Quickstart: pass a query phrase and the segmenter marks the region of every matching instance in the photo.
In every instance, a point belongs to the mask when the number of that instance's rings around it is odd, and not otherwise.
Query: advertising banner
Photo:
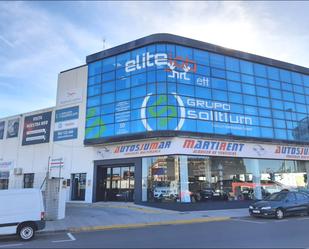
[[[191,155],[210,156],[235,157],[249,158],[270,159],[299,160],[309,160],[309,146],[285,145],[274,144],[250,143],[228,140],[212,140],[184,138],[172,138],[174,139],[158,140],[150,140],[142,142],[122,144],[102,147],[96,150],[96,156],[97,160],[118,158],[139,157],[164,155],[175,154]]]
[[[7,138],[11,138],[18,137],[19,128],[19,124],[20,120],[19,118],[15,118],[15,119],[8,120],[7,134]]]
[[[2,121],[1,123],[0,121],[0,139],[1,141],[4,137],[5,122],[6,121]]]
[[[79,106],[74,106],[76,107],[72,107],[59,110],[56,110],[55,117],[54,139],[54,141],[61,141],[65,140],[76,139],[78,134],[78,126],[79,110]]]
[[[48,143],[50,138],[50,134],[51,118],[52,112],[44,112],[46,113],[42,113],[25,117],[23,132],[22,146],[23,145],[30,145],[44,143]]]

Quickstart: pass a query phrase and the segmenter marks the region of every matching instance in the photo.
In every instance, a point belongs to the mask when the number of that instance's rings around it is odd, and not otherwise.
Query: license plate
[[[221,194],[217,193],[214,193],[213,196],[219,196]]]
[[[258,210],[254,210],[251,212],[256,213],[260,213],[260,211]]]

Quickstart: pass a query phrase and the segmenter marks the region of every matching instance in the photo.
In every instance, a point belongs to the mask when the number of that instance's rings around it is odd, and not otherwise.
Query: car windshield
[[[271,195],[265,198],[265,200],[270,201],[280,201],[284,199],[285,197],[286,199],[287,193],[282,192],[278,192],[278,193],[271,194]]]

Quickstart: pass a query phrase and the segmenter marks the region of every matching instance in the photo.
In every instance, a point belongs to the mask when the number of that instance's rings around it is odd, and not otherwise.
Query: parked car
[[[192,194],[196,201],[214,200],[228,200],[228,195],[225,191],[217,190],[213,189],[215,188],[204,188],[202,189],[197,191]]]
[[[291,191],[283,190],[283,191],[272,194],[267,197],[261,201],[257,201],[249,206],[249,212],[251,216],[262,217],[276,217],[277,219],[281,219],[287,216],[295,214],[305,214],[309,215],[309,195],[305,193],[297,191]]]
[[[159,201],[165,199],[169,199],[176,200],[178,197],[178,190],[176,188],[166,187],[157,187],[154,189],[154,193],[153,193],[155,200]]]
[[[44,212],[44,208],[42,194],[40,190],[36,189],[15,189],[11,190],[0,190],[0,235],[17,234],[21,240],[30,240],[34,237],[37,230],[41,230],[45,228]]]

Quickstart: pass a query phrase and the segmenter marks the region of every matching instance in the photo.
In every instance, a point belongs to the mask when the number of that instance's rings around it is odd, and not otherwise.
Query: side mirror
[[[284,201],[287,203],[290,201],[287,199]]]

